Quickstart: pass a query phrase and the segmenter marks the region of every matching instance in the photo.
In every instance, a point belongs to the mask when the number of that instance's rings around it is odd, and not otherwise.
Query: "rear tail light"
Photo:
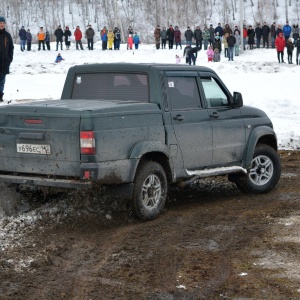
[[[87,155],[96,153],[95,143],[94,132],[92,131],[81,131],[80,134],[80,140],[81,154],[87,154]]]

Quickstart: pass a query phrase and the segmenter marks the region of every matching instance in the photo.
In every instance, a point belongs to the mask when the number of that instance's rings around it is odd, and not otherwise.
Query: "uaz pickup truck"
[[[60,100],[54,100],[2,106],[0,110],[0,181],[33,188],[52,187],[75,188],[87,187],[94,184],[113,186],[124,199],[129,199],[134,213],[140,219],[147,220],[156,218],[164,207],[169,186],[177,184],[186,185],[200,178],[219,175],[225,175],[243,191],[251,193],[266,193],[273,189],[279,181],[281,170],[280,158],[277,152],[277,139],[271,122],[267,115],[261,110],[243,105],[242,95],[236,91],[232,95],[214,71],[206,67],[159,64],[154,65],[148,64],[111,63],[103,64],[77,65],[69,69]]]

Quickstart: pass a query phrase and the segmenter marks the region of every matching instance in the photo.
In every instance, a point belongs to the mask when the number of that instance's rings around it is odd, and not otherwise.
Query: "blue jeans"
[[[228,56],[229,60],[232,60],[233,62],[233,58],[234,46],[232,47],[228,47]]]
[[[22,51],[25,50],[26,40],[20,40],[20,46]]]
[[[260,42],[261,38],[257,38],[256,41],[257,48],[260,48]]]
[[[189,44],[191,46],[192,45],[192,41],[190,40],[191,41],[186,40],[186,44]]]
[[[272,46],[270,47],[275,48],[275,42],[276,36],[271,36],[271,44]]]
[[[4,90],[5,81],[6,75],[6,74],[1,73],[0,76],[0,94],[2,94]]]

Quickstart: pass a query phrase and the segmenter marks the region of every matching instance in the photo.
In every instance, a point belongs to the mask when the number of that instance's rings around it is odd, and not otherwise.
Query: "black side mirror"
[[[242,94],[238,92],[234,92],[233,95],[233,106],[236,107],[242,107],[243,105],[243,99]]]

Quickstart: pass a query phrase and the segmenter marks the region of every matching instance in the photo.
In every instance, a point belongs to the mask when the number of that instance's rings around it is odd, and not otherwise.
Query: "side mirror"
[[[233,95],[233,106],[236,107],[242,107],[243,105],[243,99],[242,94],[238,92],[234,92]]]

